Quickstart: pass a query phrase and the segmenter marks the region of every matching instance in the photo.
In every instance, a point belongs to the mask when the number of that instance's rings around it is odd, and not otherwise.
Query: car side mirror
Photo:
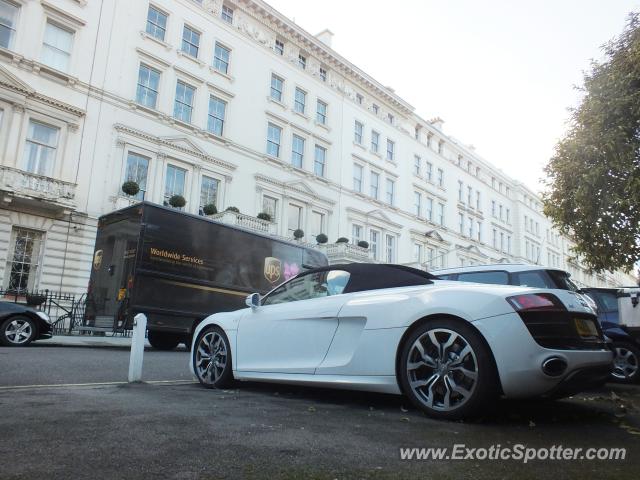
[[[254,308],[256,308],[260,306],[260,294],[258,293],[253,293],[249,295],[248,295],[245,300],[245,304],[249,307]]]

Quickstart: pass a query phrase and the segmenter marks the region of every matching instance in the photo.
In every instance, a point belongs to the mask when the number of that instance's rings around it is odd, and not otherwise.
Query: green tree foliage
[[[565,137],[556,147],[556,151],[545,169],[548,176],[546,193],[544,197],[544,210],[558,228],[575,241],[575,253],[594,271],[629,269],[640,259],[640,20],[638,12],[629,16],[627,27],[621,35],[604,46],[605,59],[601,62],[593,62],[590,72],[585,74],[583,91],[584,97],[579,107],[571,112],[571,125]]]

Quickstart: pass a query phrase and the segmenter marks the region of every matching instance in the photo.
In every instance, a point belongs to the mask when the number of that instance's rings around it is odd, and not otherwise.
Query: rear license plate
[[[583,337],[590,337],[597,336],[598,334],[595,324],[592,320],[577,318],[575,318],[574,321],[578,334]]]

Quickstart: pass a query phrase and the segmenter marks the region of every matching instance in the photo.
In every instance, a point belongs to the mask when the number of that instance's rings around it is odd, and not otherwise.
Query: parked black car
[[[605,334],[612,342],[615,355],[612,376],[618,383],[636,383],[640,381],[640,341],[628,331],[626,326],[621,324],[618,309],[618,290],[609,288],[586,288],[582,290],[598,304],[598,318]]]
[[[52,334],[52,327],[50,318],[46,313],[22,304],[4,301],[0,301],[0,345],[5,346],[25,346],[35,340],[42,339],[51,338]]]

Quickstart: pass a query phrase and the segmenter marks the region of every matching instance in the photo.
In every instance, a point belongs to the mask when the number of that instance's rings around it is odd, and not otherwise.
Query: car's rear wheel
[[[14,316],[5,320],[0,326],[0,344],[7,346],[25,346],[32,342],[36,338],[37,330],[37,326],[33,320],[24,316]]]
[[[216,326],[212,326],[204,329],[199,335],[194,345],[194,349],[192,355],[193,369],[200,383],[207,388],[224,388],[229,386],[233,383],[233,379],[230,344],[226,335],[222,329]]]
[[[461,321],[446,319],[435,319],[424,323],[411,332],[402,345],[398,374],[401,387],[412,403],[432,417],[452,420],[473,416],[492,404],[497,394],[497,375],[489,349],[475,330]]]
[[[166,351],[175,349],[180,342],[182,338],[178,335],[165,332],[153,331],[148,331],[148,340],[152,347],[158,350],[164,350]]]
[[[636,383],[640,380],[640,349],[631,343],[623,342],[614,342],[613,346],[614,354],[614,366],[611,376],[614,381],[627,384]]]

